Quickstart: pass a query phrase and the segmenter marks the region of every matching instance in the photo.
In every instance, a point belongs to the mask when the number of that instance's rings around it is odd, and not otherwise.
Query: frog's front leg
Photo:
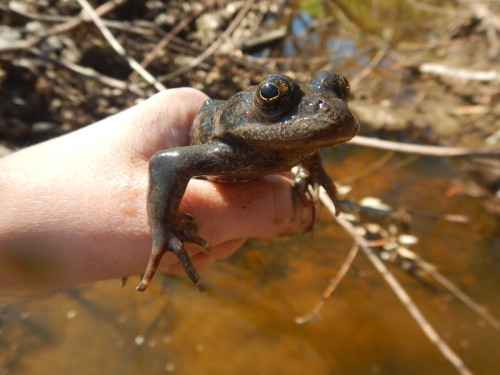
[[[137,288],[138,291],[145,291],[156,271],[164,252],[171,251],[176,255],[190,279],[194,282],[199,290],[203,290],[203,284],[184,247],[183,242],[194,242],[209,251],[209,246],[208,242],[196,234],[196,225],[194,219],[191,215],[179,213],[179,206],[189,181],[193,176],[220,174],[228,173],[236,167],[230,156],[232,152],[231,146],[221,143],[212,143],[178,148],[159,152],[152,157],[149,164],[149,187],[147,203],[148,220],[152,236],[152,248],[149,260],[142,278]]]
[[[337,190],[332,180],[323,168],[320,155],[318,151],[317,151],[300,163],[298,172],[295,177],[295,187],[302,199],[307,200],[306,196],[308,195],[308,186],[312,187],[314,193],[311,200],[316,201],[319,197],[319,188],[320,186],[324,188],[327,194],[334,204],[337,215],[340,211],[340,203],[337,197]]]

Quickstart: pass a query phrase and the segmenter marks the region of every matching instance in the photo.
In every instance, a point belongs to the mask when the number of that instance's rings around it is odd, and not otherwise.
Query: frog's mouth
[[[347,111],[348,117],[342,118],[342,121],[324,120],[317,120],[314,127],[307,126],[307,118],[287,125],[285,120],[282,127],[272,127],[258,122],[248,123],[243,127],[232,129],[228,136],[234,141],[260,149],[265,150],[277,150],[294,149],[311,150],[319,148],[332,147],[339,145],[348,141],[358,134],[359,130],[359,125],[357,120]]]

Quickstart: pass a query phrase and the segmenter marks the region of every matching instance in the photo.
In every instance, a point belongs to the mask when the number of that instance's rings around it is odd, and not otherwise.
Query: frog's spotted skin
[[[332,200],[336,202],[336,193],[334,185],[322,166],[318,151],[319,148],[336,146],[349,140],[359,132],[359,125],[347,107],[349,97],[349,84],[341,74],[321,72],[305,85],[281,74],[272,74],[263,79],[259,85],[251,87],[235,95],[226,101],[214,100],[206,101],[194,121],[190,136],[192,145],[159,152],[152,157],[149,167],[150,177],[147,207],[153,242],[150,258],[141,281],[137,288],[140,292],[146,289],[153,276],[164,253],[170,251],[176,254],[191,280],[202,290],[203,285],[184,248],[183,242],[194,242],[209,251],[209,244],[196,234],[196,223],[192,216],[179,212],[179,206],[189,180],[199,175],[220,182],[243,182],[268,174],[288,170],[298,165],[302,171],[296,181],[297,190],[304,200],[308,186],[325,188]]]

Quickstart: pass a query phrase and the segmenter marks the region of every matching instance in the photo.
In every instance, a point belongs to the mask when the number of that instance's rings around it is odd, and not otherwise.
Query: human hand
[[[188,133],[195,115],[207,97],[197,90],[185,88],[164,91],[125,111],[67,135],[19,151],[0,159],[0,286],[27,284],[59,284],[78,283],[140,274],[146,265],[151,245],[151,241],[146,214],[147,174],[149,157],[160,150],[188,145]],[[274,175],[243,184],[225,184],[193,179],[189,184],[181,205],[181,212],[188,212],[197,219],[198,233],[212,245],[211,253],[202,252],[198,246],[186,244],[187,249],[196,268],[200,269],[216,259],[229,256],[249,237],[272,237],[300,232],[309,228],[313,219],[313,213],[310,207],[304,209],[299,202],[293,202],[289,183],[283,177]],[[173,253],[166,253],[158,269],[168,272],[184,274],[182,267]]]

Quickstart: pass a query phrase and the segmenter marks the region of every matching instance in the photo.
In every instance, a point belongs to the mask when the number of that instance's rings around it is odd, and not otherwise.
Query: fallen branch
[[[463,292],[450,281],[428,264],[424,262],[421,265],[424,270],[451,293],[482,318],[486,322],[493,328],[498,332],[500,332],[500,323],[481,306],[479,305]]]
[[[115,51],[129,63],[130,67],[138,73],[147,82],[155,87],[155,88],[160,91],[167,88],[138,63],[135,59],[128,55],[124,48],[116,39],[103,22],[100,17],[88,2],[87,0],[77,0],[80,5],[89,15],[96,26],[100,31],[104,37]]]
[[[140,63],[142,67],[146,68],[160,53],[164,52],[167,46],[173,38],[189,24],[200,12],[195,12],[188,17],[184,19],[179,23],[155,45],[155,47],[149,52],[146,55]],[[134,81],[138,73],[134,71],[129,78]]]
[[[489,81],[500,81],[500,71],[494,70],[474,70],[455,68],[449,67],[445,65],[436,63],[423,63],[417,68],[423,73],[428,73],[466,80]]]
[[[363,146],[399,152],[406,153],[430,156],[450,157],[473,156],[485,156],[500,157],[500,151],[492,150],[477,150],[465,148],[455,147],[434,146],[413,144],[389,141],[361,136],[357,136],[348,143],[356,145]]]
[[[69,31],[79,26],[83,23],[88,21],[84,15],[80,14],[80,15],[51,28],[44,34],[4,46],[0,46],[0,54],[3,53],[29,49],[38,45],[50,36]],[[112,11],[129,0],[111,0],[106,3],[98,7],[95,11],[100,17]]]
[[[359,250],[359,246],[356,245],[352,247],[343,263],[342,264],[334,278],[331,279],[328,285],[323,292],[320,299],[309,313],[303,316],[294,318],[297,324],[304,324],[316,319],[320,316],[320,312],[323,307],[325,303],[331,296],[336,288],[344,277],[351,266]]]
[[[84,67],[76,64],[55,59],[47,55],[37,48],[31,48],[29,51],[38,57],[51,63],[67,70],[91,79],[97,80],[104,85],[118,89],[123,90],[129,90],[137,95],[141,96],[145,96],[145,94],[138,86],[134,85],[128,83],[105,75],[100,73],[93,69],[88,67]]]
[[[472,373],[467,367],[460,357],[456,354],[440,336],[420,311],[411,298],[383,263],[371,249],[366,240],[358,233],[353,225],[345,218],[343,214],[335,216],[335,207],[325,191],[321,188],[320,199],[323,204],[332,214],[337,221],[351,236],[384,279],[428,338],[441,352],[446,359],[450,362],[461,375],[472,375]]]
[[[389,43],[381,49],[380,48],[374,57],[367,66],[352,79],[350,83],[352,88],[354,88],[373,71],[374,68],[379,65],[386,55],[390,48]]]
[[[247,0],[245,4],[231,23],[215,42],[210,45],[206,50],[195,58],[190,61],[184,66],[174,71],[158,78],[163,81],[169,80],[182,74],[192,69],[197,66],[210,56],[217,51],[217,50],[228,37],[233,33],[236,28],[240,23],[255,1],[256,0]]]

